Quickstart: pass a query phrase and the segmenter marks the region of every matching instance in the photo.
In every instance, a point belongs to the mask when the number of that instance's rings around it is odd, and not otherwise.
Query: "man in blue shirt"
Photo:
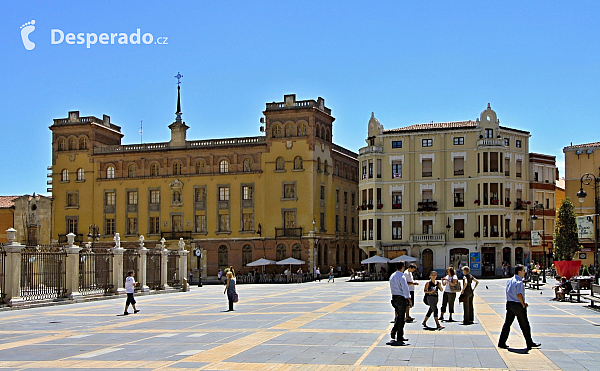
[[[525,301],[525,290],[523,280],[525,273],[525,267],[522,265],[515,265],[515,274],[512,278],[508,280],[506,287],[506,315],[498,343],[499,348],[507,349],[508,345],[506,344],[512,324],[516,317],[525,338],[528,349],[539,347],[542,344],[533,342],[531,334],[531,330],[527,315],[527,309],[528,305]]]
[[[407,307],[412,307],[412,302],[409,289],[404,272],[404,262],[401,261],[396,263],[396,271],[391,275],[389,280],[392,297],[391,303],[395,310],[396,316],[393,327],[390,334],[392,339],[390,343],[401,344],[408,339],[404,338],[405,313]],[[398,340],[396,343],[396,335]]]

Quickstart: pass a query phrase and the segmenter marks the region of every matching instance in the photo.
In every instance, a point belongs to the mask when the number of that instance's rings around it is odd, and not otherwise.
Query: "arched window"
[[[79,140],[79,148],[80,150],[84,150],[87,149],[87,138],[85,137],[81,137]]]
[[[61,172],[61,181],[69,181],[69,174],[68,170],[64,169]]]
[[[320,129],[320,133],[319,137],[322,139],[325,139],[325,131],[324,127],[321,127]]]
[[[159,165],[155,163],[153,163],[150,168],[150,176],[158,176],[159,174]]]
[[[325,137],[324,139],[328,141],[331,141],[331,138],[329,129],[326,129]]]
[[[323,164],[323,171],[326,173],[328,173],[328,162],[326,159]]]
[[[277,138],[281,137],[282,133],[281,130],[281,126],[277,124],[273,126],[272,131],[272,137]]]
[[[173,175],[181,175],[182,169],[182,164],[178,162],[175,162],[173,165]]]
[[[137,168],[135,164],[131,164],[128,169],[128,177],[133,178],[131,177],[136,177],[136,172]]]
[[[285,170],[285,161],[283,157],[278,157],[276,160],[276,170]]]
[[[302,123],[298,125],[298,132],[297,130],[298,136],[306,136],[307,132],[307,125]]]
[[[317,171],[321,171],[321,161],[319,156],[317,159]]]
[[[76,140],[75,138],[71,138],[70,140],[69,138],[68,144],[69,150],[75,150],[77,149]]]
[[[196,162],[196,172],[197,174],[201,174],[205,172],[205,162],[202,160],[200,160]]]
[[[228,261],[228,251],[226,246],[225,245],[221,245],[218,250],[218,263],[219,267],[227,267],[229,266]]]
[[[251,159],[247,158],[248,159],[244,159],[243,164],[243,171],[246,172],[251,171],[252,169],[252,164]]]
[[[296,130],[295,132],[295,128],[293,124],[289,124],[285,126],[285,136],[287,137],[291,137],[295,136]]]
[[[109,179],[113,179],[115,176],[115,168],[113,166],[109,166],[106,170],[106,178]]]
[[[301,156],[296,156],[294,159],[294,169],[297,170],[303,169],[303,160]]]
[[[58,142],[58,151],[64,151],[65,149],[65,141],[64,139],[60,139]]]
[[[83,168],[79,168],[77,171],[77,180],[79,181],[83,181],[84,179],[84,172]]]
[[[250,245],[246,245],[243,247],[242,256],[242,262],[243,266],[247,266],[248,263],[252,262],[252,249]]]
[[[301,248],[300,244],[294,244],[292,248],[292,257],[296,259],[301,260]]]
[[[229,162],[226,160],[221,160],[219,164],[219,169],[220,173],[228,173],[229,171]]]
[[[285,245],[281,244],[277,246],[276,251],[276,260],[279,261],[286,259],[286,249]]]

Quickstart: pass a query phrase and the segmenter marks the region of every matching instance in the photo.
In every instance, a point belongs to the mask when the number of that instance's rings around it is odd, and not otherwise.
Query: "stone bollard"
[[[123,254],[125,249],[121,248],[120,243],[115,246],[120,246],[111,249],[113,262],[112,269],[113,274],[112,281],[113,287],[112,291],[116,294],[125,294],[124,283],[124,274],[127,272],[123,272],[124,267],[123,260]]]
[[[25,246],[14,242],[16,233],[15,229],[11,228],[6,231],[7,233],[8,243],[3,247],[6,253],[5,262],[5,273],[4,302],[11,307],[20,307],[25,303],[21,296],[20,290],[21,282],[21,252]]]
[[[162,249],[161,250],[161,270],[160,289],[166,289],[170,288],[170,287],[167,282],[168,282],[168,253],[169,253],[168,249],[164,248]]]
[[[185,245],[183,242],[183,238],[181,238],[179,244],[178,243],[179,250],[177,251],[178,255],[178,269],[182,278],[182,283],[184,279],[186,281],[187,281],[186,274],[187,276],[188,268],[188,262],[187,262],[189,251],[185,250]],[[188,291],[184,287],[183,291]]]
[[[66,290],[67,297],[72,300],[78,302],[83,301],[83,297],[79,290],[79,255],[81,248],[74,243],[75,234],[69,233],[67,236],[67,245],[63,247],[66,253],[65,262],[65,268]]]
[[[137,280],[139,283],[142,292],[148,292],[149,288],[147,285],[147,256],[148,248],[142,247],[138,249],[139,256],[138,257],[138,275]]]

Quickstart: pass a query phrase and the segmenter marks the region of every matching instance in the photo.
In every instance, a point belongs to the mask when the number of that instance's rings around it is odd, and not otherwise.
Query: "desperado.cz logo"
[[[168,45],[168,37],[161,36],[156,38],[152,33],[146,33],[142,34],[140,28],[137,28],[135,32],[131,33],[116,32],[114,33],[102,33],[98,34],[94,33],[66,33],[60,29],[51,29],[51,44],[55,45],[63,43],[74,45],[81,45],[85,44],[86,48],[90,48],[93,44],[113,45],[117,44],[122,45],[130,44],[134,45],[149,44]],[[20,31],[22,40],[24,47],[28,50],[33,50],[36,44],[29,40],[29,36],[35,29],[36,20],[32,20],[20,26]]]
[[[121,45],[127,44],[138,45],[142,43],[147,45],[152,44],[157,44],[164,45],[168,44],[168,37],[159,37],[155,39],[153,33],[145,33],[141,36],[141,31],[138,27],[136,31],[130,34],[124,33],[100,33],[99,35],[95,33],[65,33],[59,29],[51,29],[51,44],[60,44],[64,42],[73,45],[78,44],[80,45],[85,44],[87,49],[88,48],[97,43],[108,45],[120,44]]]

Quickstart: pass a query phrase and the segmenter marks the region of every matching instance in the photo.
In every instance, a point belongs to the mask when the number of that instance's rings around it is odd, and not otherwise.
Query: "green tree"
[[[576,214],[574,211],[574,207],[569,197],[567,197],[562,203],[558,211],[554,234],[554,256],[555,260],[564,261],[569,261],[573,259],[573,255],[578,251],[580,247],[578,239],[578,235],[576,221]]]

